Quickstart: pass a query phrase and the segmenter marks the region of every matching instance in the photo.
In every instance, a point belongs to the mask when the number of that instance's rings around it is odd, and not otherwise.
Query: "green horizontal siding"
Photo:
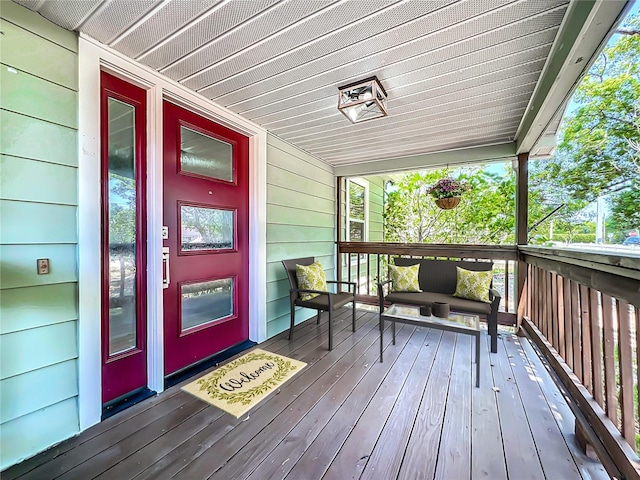
[[[321,255],[326,256],[331,255],[335,247],[333,242],[319,242],[308,241],[304,242],[276,243],[267,243],[267,262],[276,261],[280,261],[284,258],[298,258],[310,256],[316,256]],[[314,255],[309,255],[309,251],[314,252]]]
[[[271,205],[267,204],[268,210],[268,222],[296,226],[325,227],[332,228],[335,223],[335,213],[326,212],[303,210],[294,206],[286,207],[278,205]]]
[[[77,282],[65,283],[3,290],[0,299],[0,333],[4,334],[75,320],[79,317],[77,304],[78,292]]]
[[[77,92],[24,72],[14,69],[14,73],[9,72],[8,67],[3,64],[0,69],[0,95],[3,109],[23,114],[38,119],[73,128],[77,128]]]
[[[274,336],[289,327],[289,284],[281,261],[285,259],[307,257],[314,257],[322,263],[328,280],[335,278],[335,180],[332,167],[284,142],[276,137],[269,135],[267,149],[267,335]],[[316,313],[307,309],[298,309],[295,321],[300,322]]]
[[[271,242],[304,242],[310,239],[314,241],[319,241],[334,242],[335,229],[332,227],[320,227],[308,226],[303,229],[292,229],[289,225],[277,224],[269,224],[267,227],[267,236]]]
[[[0,244],[36,244],[59,243],[77,243],[76,222],[76,206],[38,203],[19,201],[0,200],[0,224],[5,225],[21,225],[21,228],[0,229]]]
[[[77,238],[78,166],[77,127],[78,103],[77,36],[12,2],[1,2],[0,66],[0,202],[0,412],[1,470],[79,432],[78,403],[78,333]],[[50,259],[50,274],[37,275],[36,261],[40,258]]]
[[[295,192],[304,193],[308,193],[313,192],[313,194],[321,198],[331,199],[335,188],[331,183],[320,183],[315,179],[307,177],[308,172],[303,172],[306,174],[299,176],[292,172],[284,169],[278,166],[267,165],[267,182],[268,186],[275,185],[281,186]],[[268,155],[283,155],[283,152],[277,149],[268,149]],[[302,163],[301,167],[306,166]]]
[[[0,153],[12,156],[71,166],[77,166],[78,162],[77,149],[77,130],[34,118],[0,109]],[[47,179],[43,175],[42,179],[39,175],[30,180],[36,184]]]
[[[329,211],[333,208],[334,200],[320,197],[304,193],[298,192],[296,199],[297,201],[296,208],[313,211]],[[268,189],[267,200],[268,203],[273,205],[288,206],[291,198],[291,194],[292,190],[287,188],[281,187],[274,185],[269,185]]]
[[[71,360],[59,363],[8,378],[0,381],[0,422],[5,423],[27,414],[78,395],[78,379],[76,362]],[[13,392],[30,392],[36,384],[42,393],[38,395],[27,395],[18,398]]]
[[[4,20],[0,20],[0,27],[4,34],[0,39],[0,45],[3,51],[2,62],[18,70],[74,90],[78,89],[77,62],[77,54],[73,51],[64,49],[49,40]],[[55,58],[56,62],[43,62],[41,58]]]
[[[3,424],[0,429],[0,442],[3,446],[0,450],[0,463],[5,467],[21,459],[34,455],[43,449],[43,445],[48,446],[57,443],[62,439],[70,437],[79,431],[77,397],[73,397],[34,412]],[[30,392],[26,392],[32,395],[36,394],[37,387]]]
[[[267,281],[282,280],[287,278],[286,273],[282,265],[281,261],[277,261],[273,262],[267,262]],[[314,257],[316,261],[320,261],[326,271],[332,271],[335,267],[335,260],[332,252],[330,256],[309,255]],[[286,257],[289,258],[301,258],[299,257]]]
[[[0,265],[0,275],[2,289],[59,283],[77,282],[76,256],[77,252],[76,245],[71,244],[65,245],[50,244],[52,245],[0,245],[0,256],[3,260]],[[50,258],[50,273],[46,275],[37,275],[36,261],[40,258]]]
[[[369,241],[374,242],[379,242],[383,241],[383,196],[384,180],[379,177],[368,177],[369,183]]]
[[[4,379],[72,359],[77,358],[77,321],[68,322],[5,334],[0,337],[0,343],[1,349],[0,354],[1,364],[0,379]]]
[[[2,155],[0,159],[0,169],[3,173],[0,177],[0,198],[4,199],[68,205],[77,205],[77,168],[34,160]]]

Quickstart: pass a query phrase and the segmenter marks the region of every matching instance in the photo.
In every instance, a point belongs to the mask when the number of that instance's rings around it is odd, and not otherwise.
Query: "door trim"
[[[162,287],[162,127],[162,101],[167,100],[249,137],[249,265],[249,339],[258,343],[266,339],[266,178],[267,132],[261,127],[173,81],[80,33],[79,41],[78,142],[79,153],[78,182],[78,230],[79,324],[78,346],[79,390],[79,425],[81,431],[99,422],[102,412],[101,394],[100,265],[95,260],[101,253],[100,196],[96,194],[100,189],[100,71],[103,70],[147,90],[147,266],[147,341],[148,387],[158,393],[164,390],[164,367]]]

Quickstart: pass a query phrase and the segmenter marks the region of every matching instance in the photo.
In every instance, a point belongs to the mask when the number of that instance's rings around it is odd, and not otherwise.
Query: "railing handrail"
[[[548,257],[552,256],[559,261],[592,268],[596,270],[608,272],[640,280],[640,254],[636,255],[632,255],[622,254],[618,251],[602,251],[578,249],[574,249],[566,247],[552,247],[520,245],[517,250],[525,254]]]
[[[640,260],[633,257],[622,257],[618,255],[613,255],[545,247],[539,247],[519,246],[519,252],[526,263],[551,271],[564,277],[617,298],[625,300],[634,306],[640,306]]]
[[[436,244],[414,243],[384,242],[337,242],[338,248],[338,253],[361,253],[393,255],[429,256],[455,258],[468,258],[502,260],[518,260],[518,245],[488,245],[466,244]]]

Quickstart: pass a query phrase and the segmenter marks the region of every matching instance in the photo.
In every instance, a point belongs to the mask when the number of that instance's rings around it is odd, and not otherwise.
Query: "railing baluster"
[[[506,312],[510,312],[509,303],[509,263],[510,262],[506,261],[504,263],[505,267],[504,288],[505,293],[504,300],[504,308]]]
[[[371,254],[367,253],[367,295],[371,295]]]
[[[556,296],[557,300],[556,307],[556,319],[558,326],[558,349],[560,356],[564,359],[566,359],[566,338],[564,308],[564,298],[563,281],[562,276],[556,275],[555,280]]]
[[[551,342],[553,337],[552,333],[550,314],[551,309],[550,288],[550,283],[549,278],[551,273],[545,270],[543,272],[543,290],[544,294],[543,309],[543,314],[545,329],[545,335]]]
[[[552,331],[552,336],[554,348],[559,352],[560,336],[560,323],[558,320],[558,308],[557,310],[558,303],[557,280],[557,275],[551,271],[550,276],[550,302],[549,306]]]
[[[634,392],[632,347],[631,340],[631,315],[629,305],[626,301],[617,299],[618,308],[617,310],[619,322],[619,336],[618,340],[619,346],[620,380],[620,399],[622,414],[622,427],[621,432],[629,444],[635,449],[635,413],[633,396]]]
[[[359,294],[360,281],[361,277],[361,266],[360,255],[358,252],[356,255],[356,274],[357,278],[356,283],[356,290]]]
[[[352,277],[351,260],[351,253],[349,253],[348,256],[347,260],[348,274],[348,280],[349,282],[353,281]],[[357,289],[356,287],[356,291],[357,293]]]
[[[573,349],[573,329],[571,309],[571,292],[569,279],[563,277],[562,281],[563,285],[563,312],[565,328],[565,362],[573,369],[574,364]]]
[[[614,330],[618,327],[614,325],[613,300],[611,296],[605,294],[602,296],[603,324],[604,375],[605,401],[605,410],[610,420],[618,427],[618,403],[616,377],[615,353],[615,347]]]
[[[581,331],[582,327],[579,306],[579,288],[577,283],[571,280],[570,283],[570,288],[572,324],[572,330],[573,350],[574,354],[573,359],[573,370],[580,380],[583,381],[582,356]]]
[[[546,337],[548,333],[546,319],[545,301],[546,299],[545,282],[546,272],[540,268],[539,277],[540,298],[539,303],[539,316],[541,325]]]
[[[601,318],[599,304],[599,292],[594,289],[590,289],[589,306],[591,325],[591,361],[593,373],[593,392],[594,398],[599,405],[604,408],[603,393],[603,386],[602,349],[601,344],[602,340],[601,329]]]
[[[543,295],[541,281],[542,270],[535,266],[535,283],[536,291],[535,314],[535,319],[536,325],[540,331],[544,331],[544,324],[542,319],[541,304],[543,300]]]
[[[380,255],[378,252],[377,257],[377,265],[376,274],[377,280],[378,282],[382,282],[383,280],[382,276],[381,278],[380,269],[381,263],[380,259]],[[378,293],[377,290],[376,293]]]
[[[592,369],[591,364],[591,342],[590,329],[591,322],[589,306],[590,289],[586,286],[580,284],[580,297],[581,313],[582,327],[581,332],[582,354],[583,376],[582,382],[589,392],[593,395]]]
[[[527,295],[526,310],[526,314],[528,318],[532,319],[533,315],[532,306],[533,284],[532,286],[533,278],[533,267],[530,265],[526,265],[527,270],[526,275],[527,273]]]
[[[636,398],[640,398],[640,313],[638,307],[633,307],[632,316],[632,324],[635,328],[636,338],[636,345],[635,343],[636,351],[636,394],[639,396]],[[640,419],[640,402],[637,402],[637,418]]]

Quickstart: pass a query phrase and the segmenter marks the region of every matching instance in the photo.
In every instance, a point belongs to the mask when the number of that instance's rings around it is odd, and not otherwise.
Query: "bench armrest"
[[[334,295],[334,293],[332,292],[315,290],[305,289],[290,289],[290,295],[292,295],[295,293],[308,293],[313,294],[330,295]]]
[[[502,298],[500,292],[493,288],[490,288],[489,291],[489,296],[492,301],[492,302],[496,299],[498,299],[498,303]]]
[[[329,284],[336,284],[341,285],[339,284],[349,285],[349,292],[355,294],[356,290],[356,283],[354,282],[347,281],[343,281],[327,280],[326,283]],[[353,290],[351,290],[351,287],[353,287]]]

